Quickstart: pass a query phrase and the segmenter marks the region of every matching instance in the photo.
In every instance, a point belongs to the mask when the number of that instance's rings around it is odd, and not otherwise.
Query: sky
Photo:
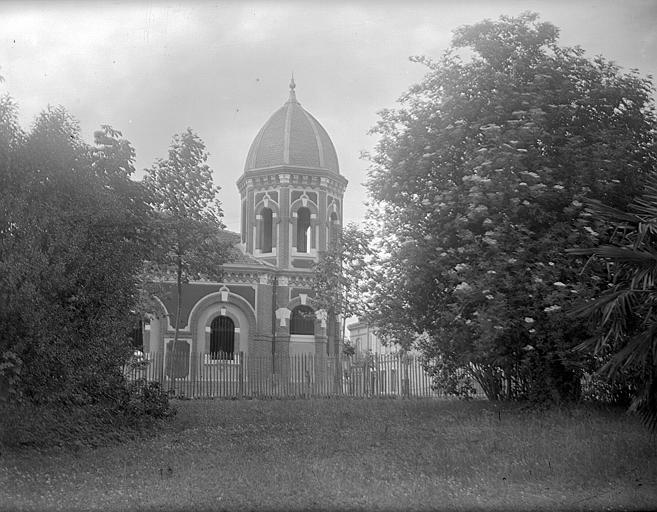
[[[657,76],[657,0],[618,0],[396,1],[212,1],[48,1],[16,2],[0,0],[0,73],[5,79],[0,94],[9,93],[18,104],[22,126],[28,130],[37,114],[49,105],[63,105],[80,123],[83,139],[92,143],[94,130],[106,123],[121,131],[136,149],[138,176],[158,158],[165,157],[173,135],[191,127],[205,142],[225,213],[224,221],[230,230],[239,231],[239,195],[235,183],[242,173],[248,150],[260,127],[288,99],[290,76],[294,73],[298,101],[326,128],[337,150],[341,173],[350,181],[345,196],[345,222],[360,221],[365,217],[367,162],[360,154],[373,151],[377,136],[367,133],[377,122],[379,110],[395,107],[398,98],[425,75],[426,67],[408,60],[418,54],[438,59],[449,46],[454,28],[531,9],[560,28],[560,45],[580,45],[590,57],[600,54],[628,70],[635,67],[643,74]]]

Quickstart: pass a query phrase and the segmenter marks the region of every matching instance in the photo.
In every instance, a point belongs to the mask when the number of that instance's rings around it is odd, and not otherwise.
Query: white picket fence
[[[356,397],[437,397],[442,395],[433,388],[430,377],[423,369],[420,358],[407,355],[376,355],[365,357],[305,354],[272,356],[246,356],[242,353],[199,353],[166,355],[161,353],[144,353],[134,360],[125,371],[130,380],[142,379],[159,382],[163,388],[178,396],[191,397],[264,398],[349,396]]]

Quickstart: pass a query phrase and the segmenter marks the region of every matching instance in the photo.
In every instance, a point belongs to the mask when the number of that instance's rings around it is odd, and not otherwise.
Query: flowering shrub
[[[381,270],[375,301],[379,310],[372,316],[383,339],[408,339],[408,331],[427,334],[419,344],[427,359],[451,371],[464,370],[480,383],[490,398],[576,399],[582,372],[592,364],[589,355],[572,350],[590,334],[584,322],[567,317],[566,312],[578,302],[591,296],[599,285],[598,267],[565,255],[565,248],[589,247],[596,243],[598,229],[585,217],[584,198],[604,198],[613,205],[626,205],[636,193],[653,155],[650,82],[634,73],[625,74],[602,58],[587,60],[579,48],[562,48],[557,45],[557,28],[530,13],[516,18],[503,18],[457,29],[453,42],[454,49],[469,47],[473,57],[465,61],[449,50],[438,63],[426,58],[414,59],[430,68],[426,78],[402,97],[400,109],[383,111],[375,132],[381,135],[367,184],[374,199],[380,202],[373,216],[378,217],[384,253],[390,254]],[[441,368],[436,374],[444,385],[448,380]]]

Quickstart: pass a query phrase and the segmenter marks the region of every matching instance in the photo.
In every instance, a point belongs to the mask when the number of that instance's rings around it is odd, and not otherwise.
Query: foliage
[[[344,339],[345,322],[350,317],[363,315],[368,304],[366,298],[365,289],[374,255],[371,248],[372,240],[372,232],[366,228],[362,229],[354,224],[350,224],[338,231],[334,240],[329,243],[327,251],[320,254],[319,260],[315,265],[313,271],[313,289],[315,296],[315,306],[328,312],[329,321],[338,316],[342,317],[342,338]]]
[[[374,132],[380,135],[367,183],[371,196],[381,204],[372,214],[378,219],[384,255],[373,301],[380,309],[371,316],[383,339],[407,342],[420,332],[428,336],[419,346],[430,363],[467,371],[493,398],[527,397],[536,400],[558,400],[578,397],[581,372],[593,363],[587,355],[570,350],[590,335],[584,322],[567,318],[564,312],[595,292],[595,283],[585,278],[600,269],[589,265],[582,276],[564,248],[592,246],[597,235],[582,216],[585,198],[598,199],[620,208],[637,194],[644,176],[653,170],[656,159],[651,84],[635,71],[626,73],[601,57],[586,59],[581,48],[564,48],[557,45],[558,29],[529,12],[514,18],[506,17],[457,29],[450,49],[441,60],[412,59],[429,67],[428,75],[401,98],[401,107],[383,111]]]
[[[140,418],[145,415],[157,419],[164,418],[175,413],[175,409],[171,409],[169,401],[169,396],[167,392],[161,389],[160,383],[155,381],[147,382],[143,379],[137,381],[131,382],[128,389],[129,398],[126,402],[125,413],[134,418]]]
[[[345,356],[353,356],[356,354],[356,350],[354,346],[349,339],[345,339],[343,343],[343,349],[342,351]]]
[[[9,398],[40,404],[50,402],[81,405],[116,400],[123,384],[122,367],[129,351],[129,321],[137,300],[137,276],[146,252],[146,207],[140,185],[129,180],[134,152],[127,141],[120,139],[120,133],[107,126],[97,133],[97,147],[88,146],[80,137],[78,124],[62,107],[51,107],[41,113],[28,134],[22,131],[17,120],[17,110],[13,101],[6,95],[0,102],[0,278],[0,376],[9,389]]]
[[[118,398],[114,400],[88,404],[83,407],[73,404],[50,403],[37,405],[30,403],[0,403],[0,446],[22,448],[26,447],[45,448],[62,447],[66,448],[88,446],[96,447],[132,439],[136,436],[152,435],[156,431],[160,420],[176,415],[176,409],[170,405],[168,395],[160,389],[158,383],[132,383],[127,386],[123,382],[115,391]]]
[[[589,319],[596,329],[598,335],[584,342],[579,348],[592,351],[605,362],[599,372],[614,382],[625,384],[620,389],[612,387],[611,391],[624,391],[628,386],[634,390],[631,408],[638,411],[654,431],[657,427],[657,320],[655,284],[657,280],[657,177],[653,176],[647,180],[643,194],[625,210],[610,207],[599,201],[590,201],[587,210],[600,226],[602,244],[592,248],[569,251],[575,255],[589,255],[605,262],[608,270],[608,285],[594,298],[582,304],[572,312],[574,316]]]
[[[135,400],[122,372],[129,355],[132,317],[139,303],[139,276],[144,258],[148,257],[151,213],[143,187],[129,178],[134,171],[134,150],[118,131],[107,125],[94,133],[94,146],[83,142],[77,121],[62,107],[49,107],[37,117],[29,133],[19,126],[17,106],[7,94],[0,99],[0,379],[3,425],[2,441],[41,445],[67,441],[90,442],[106,438],[114,429],[140,425],[148,410],[158,410],[151,404],[141,410],[129,407]],[[148,404],[158,402],[150,396],[140,399]],[[169,404],[159,401],[159,406],[166,410]]]
[[[176,275],[176,301],[177,305],[173,351],[177,350],[182,293],[182,284],[192,279],[203,277],[219,279],[222,274],[222,266],[230,247],[219,235],[224,226],[221,220],[223,213],[217,195],[220,187],[214,187],[211,168],[206,164],[208,155],[203,141],[189,128],[184,132],[174,136],[166,160],[157,160],[144,178],[144,184],[151,193],[152,204],[158,214],[155,224],[156,230],[155,249],[150,262],[162,269],[174,268]]]

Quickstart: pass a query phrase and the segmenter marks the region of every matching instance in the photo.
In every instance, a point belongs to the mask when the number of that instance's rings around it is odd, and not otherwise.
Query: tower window
[[[332,212],[330,217],[329,234],[329,242],[331,246],[335,246],[338,241],[338,237],[339,227],[337,214],[334,212]]]
[[[263,208],[261,212],[262,220],[261,243],[261,251],[264,253],[272,253],[273,223],[273,211],[269,208]]]
[[[212,321],[211,325],[210,346],[211,358],[215,360],[220,359],[232,360],[234,356],[234,349],[235,327],[234,323],[231,318],[224,316],[218,316]]]
[[[291,314],[290,325],[290,334],[307,335],[314,335],[315,319],[314,311],[310,307],[301,305],[294,308]]]
[[[310,218],[310,212],[308,208],[302,206],[297,212],[297,252],[302,253],[306,253],[310,252],[310,235],[311,231]]]
[[[246,205],[246,201],[242,201],[241,222],[241,239],[242,243],[245,243],[247,239],[246,227],[247,223],[246,214],[247,214]]]

